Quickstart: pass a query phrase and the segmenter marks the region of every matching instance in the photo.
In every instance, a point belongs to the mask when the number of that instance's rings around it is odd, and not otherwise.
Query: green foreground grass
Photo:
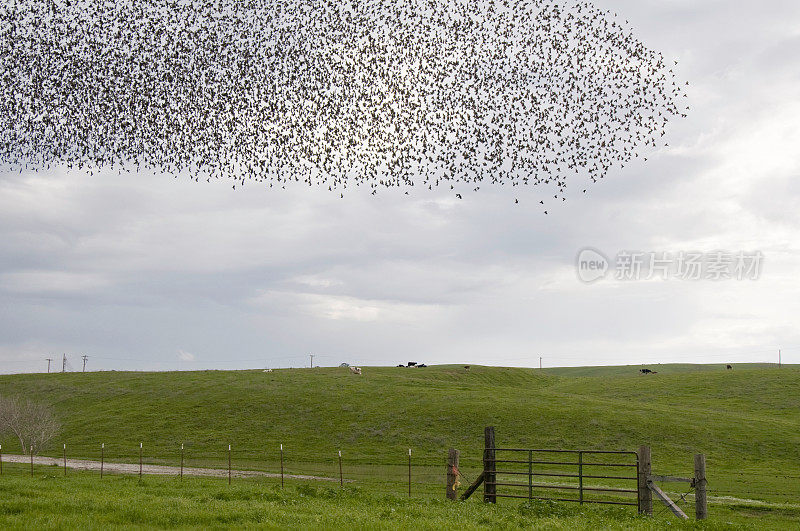
[[[734,511],[726,507],[711,520],[704,522],[681,522],[663,513],[653,518],[641,517],[623,509],[542,502],[489,505],[478,502],[449,502],[440,498],[409,498],[397,495],[377,495],[364,488],[292,483],[283,488],[273,482],[239,481],[230,486],[218,480],[187,478],[146,477],[142,482],[131,476],[105,476],[101,482],[95,474],[71,473],[65,479],[57,469],[37,468],[35,477],[26,477],[24,467],[16,467],[6,471],[0,482],[0,526],[4,529],[35,529],[196,528],[258,527],[267,528],[472,529],[616,529],[651,530],[668,528],[687,529],[783,529],[800,525],[800,511],[782,517],[770,513]]]
[[[485,518],[520,518],[519,504],[503,499],[497,508],[440,506],[448,447],[460,449],[465,480],[479,474],[484,425],[495,425],[500,447],[636,450],[641,443],[651,445],[655,474],[691,476],[693,453],[707,454],[711,525],[759,523],[780,528],[800,528],[797,514],[800,496],[800,368],[738,365],[729,372],[722,366],[663,365],[655,375],[639,376],[637,367],[607,367],[546,370],[484,367],[442,366],[419,369],[365,367],[361,378],[339,368],[263,371],[216,371],[157,373],[109,372],[78,374],[0,375],[0,394],[29,396],[52,403],[64,426],[61,434],[45,455],[61,456],[61,444],[66,441],[70,458],[98,459],[100,444],[105,443],[107,460],[137,462],[139,442],[143,442],[145,463],[178,465],[181,442],[186,446],[186,466],[226,467],[228,444],[232,444],[234,468],[279,471],[279,444],[284,444],[286,472],[338,477],[337,449],[343,451],[345,476],[358,491],[345,496],[315,496],[312,505],[292,505],[266,498],[263,502],[298,514],[285,522],[313,526],[315,510],[331,515],[328,525],[336,527],[337,504],[343,504],[342,522],[354,522],[348,512],[362,509],[372,517],[362,525],[380,528],[382,519],[370,509],[379,495],[406,505],[408,447],[413,449],[413,502],[400,513],[417,514],[413,504],[443,512],[442,519],[466,510],[473,525]],[[6,499],[23,508],[25,496],[58,499],[71,489],[81,493],[88,508],[94,495],[103,496],[102,511],[123,512],[126,496],[138,500],[130,510],[147,511],[147,506],[184,508],[182,491],[170,492],[170,479],[148,479],[143,487],[115,478],[126,490],[120,495],[81,477],[37,480],[5,474],[2,482]],[[579,518],[613,518],[599,509],[580,509],[591,513],[558,516],[564,527],[608,527],[574,522]],[[27,517],[42,519],[49,513],[56,523],[61,513],[22,509],[21,513],[0,512],[10,525],[19,525]],[[185,521],[145,521],[142,525],[169,526],[214,525],[192,519],[187,508]],[[272,493],[276,481],[265,480],[261,486],[233,485],[235,489]],[[427,516],[407,526],[434,526],[440,516]],[[15,439],[3,437],[3,452],[19,451]],[[686,485],[663,485],[676,496],[686,491]],[[281,520],[252,520],[245,523],[282,526]],[[624,527],[652,525],[635,519],[618,524]],[[236,503],[221,512],[235,518]],[[619,510],[632,516],[636,509],[625,507]],[[221,480],[208,480],[219,489]]]

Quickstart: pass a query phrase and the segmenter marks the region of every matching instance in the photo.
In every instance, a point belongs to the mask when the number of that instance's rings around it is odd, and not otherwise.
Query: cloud
[[[48,271],[25,270],[0,274],[0,290],[17,293],[26,293],[40,295],[74,293],[84,293],[106,287],[110,282],[104,275],[100,274],[59,271]]]
[[[186,362],[195,361],[195,357],[192,353],[184,351],[179,349],[178,352],[178,360]]]
[[[670,125],[667,147],[610,174],[601,183],[568,189],[568,201],[556,203],[546,188],[484,186],[458,200],[449,189],[371,192],[349,186],[342,198],[320,188],[288,184],[286,191],[248,183],[244,188],[146,173],[120,176],[109,172],[91,176],[61,168],[37,174],[0,173],[0,366],[41,371],[48,352],[86,352],[96,368],[176,368],[177,362],[217,360],[220,368],[264,365],[244,360],[269,359],[271,367],[299,365],[311,351],[327,362],[397,363],[411,352],[427,361],[538,366],[540,354],[547,365],[684,361],[770,360],[778,345],[800,345],[800,334],[791,318],[800,312],[800,218],[796,206],[800,201],[800,124],[798,45],[800,5],[795,1],[746,2],[642,1],[601,2],[628,19],[642,41],[677,60],[678,76],[688,80],[690,117]],[[764,273],[755,282],[580,282],[574,272],[576,252],[591,246],[613,257],[618,251],[761,250],[765,257]],[[784,349],[784,360],[800,362],[800,350]],[[178,351],[178,360],[164,361],[162,353]]]
[[[335,279],[322,277],[317,275],[302,275],[291,279],[291,281],[298,284],[309,288],[324,289],[342,285],[341,281]]]
[[[254,305],[269,308],[279,306],[286,311],[303,313],[316,319],[339,321],[374,322],[378,321],[387,322],[407,322],[418,321],[432,318],[438,309],[438,305],[403,302],[394,300],[367,299],[349,296],[296,292],[267,291],[258,294],[249,301]]]

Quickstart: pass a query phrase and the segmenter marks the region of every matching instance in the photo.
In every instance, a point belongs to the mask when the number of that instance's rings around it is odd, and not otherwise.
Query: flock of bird
[[[234,187],[253,181],[279,187],[294,182],[341,191],[350,186],[367,186],[373,192],[392,186],[448,186],[454,195],[488,184],[506,186],[550,184],[563,201],[568,180],[581,176],[593,181],[664,143],[665,128],[672,118],[686,115],[684,87],[663,55],[644,46],[618,16],[582,1],[510,0],[181,0],[5,0],[0,8],[0,163],[5,168],[43,170],[58,164],[93,172],[106,167],[128,172],[147,169],[196,179],[231,179]]]

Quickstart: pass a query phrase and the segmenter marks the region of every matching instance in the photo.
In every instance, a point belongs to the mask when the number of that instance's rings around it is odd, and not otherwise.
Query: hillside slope
[[[366,367],[361,377],[339,368],[275,370],[141,373],[119,372],[14,375],[0,376],[0,394],[29,396],[52,403],[65,427],[49,453],[59,456],[61,441],[66,441],[72,457],[96,457],[101,441],[107,445],[107,458],[130,459],[138,455],[139,441],[144,442],[146,462],[174,462],[181,442],[195,459],[222,464],[228,443],[235,447],[237,463],[274,469],[279,445],[283,444],[293,463],[332,463],[336,449],[342,449],[350,464],[402,464],[408,448],[413,448],[415,462],[439,467],[448,447],[461,449],[464,471],[478,467],[481,455],[483,426],[495,425],[500,446],[636,450],[640,444],[652,445],[655,472],[665,474],[690,474],[693,453],[707,453],[712,490],[736,497],[786,502],[800,499],[800,462],[800,371],[797,367],[717,369],[700,366],[640,376],[631,368],[603,369],[602,376],[570,376],[567,369],[558,376],[534,369],[446,366],[419,369]],[[19,451],[17,442],[7,437],[2,442],[4,450]],[[430,481],[439,481],[437,468]]]

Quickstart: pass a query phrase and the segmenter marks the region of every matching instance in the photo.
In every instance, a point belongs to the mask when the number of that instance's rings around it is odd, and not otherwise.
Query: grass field
[[[405,515],[408,527],[433,527],[460,510],[474,526],[496,517],[515,525],[523,511],[538,515],[543,507],[527,507],[504,499],[493,509],[472,500],[459,509],[443,505],[444,460],[449,446],[461,450],[464,477],[475,477],[479,471],[484,425],[496,426],[498,446],[636,450],[641,443],[652,446],[654,473],[691,476],[693,453],[707,454],[712,525],[757,523],[782,528],[800,528],[800,371],[797,367],[737,366],[729,372],[722,366],[662,365],[655,375],[639,376],[637,366],[538,370],[506,368],[441,366],[419,369],[367,367],[360,378],[340,368],[252,371],[156,373],[104,372],[100,373],[0,376],[0,393],[33,396],[52,403],[65,427],[47,455],[59,456],[61,443],[66,441],[70,457],[97,458],[101,441],[110,460],[136,462],[139,442],[144,442],[146,463],[177,464],[181,442],[186,445],[187,466],[226,466],[228,443],[233,445],[234,468],[278,471],[279,444],[285,445],[286,472],[338,476],[337,449],[343,450],[345,477],[352,480],[347,494],[315,496],[314,503],[329,506],[324,512],[332,515],[375,505],[374,496],[387,497],[387,505]],[[58,499],[60,491],[90,492],[95,476],[31,477],[7,467],[2,480],[5,495],[0,516],[9,525],[21,525],[26,517],[46,519],[47,511],[12,511],[28,493]],[[171,479],[147,479],[143,487],[127,478],[113,478],[132,493],[115,495],[113,490],[103,490],[103,506],[115,513],[126,497],[143,497],[156,506],[178,504],[184,491],[170,493]],[[625,528],[652,524],[598,509],[557,507],[558,519],[543,526],[604,527],[605,517]],[[251,481],[231,487],[249,492],[274,492],[275,480],[259,484]],[[405,500],[408,447],[413,449],[413,501]],[[314,525],[311,506],[293,506],[299,524]],[[373,511],[365,511],[365,527],[393,527]],[[19,451],[17,442],[7,436],[2,442],[4,452]],[[188,509],[186,519],[174,525],[206,525],[212,520],[192,520]],[[219,480],[194,480],[199,489],[209,481],[224,493],[227,485]],[[246,523],[282,526],[281,520],[255,520]],[[235,499],[224,511],[236,519]],[[431,509],[415,521],[416,506]],[[173,525],[167,521],[153,521],[141,525]],[[284,503],[264,498],[266,505]],[[333,515],[328,524],[338,525]]]
[[[107,476],[101,481],[94,475],[74,473],[64,479],[58,470],[37,469],[35,478],[25,477],[26,470],[13,468],[0,483],[0,525],[5,529],[109,529],[125,527],[156,528],[196,527],[209,528],[250,527],[279,528],[456,529],[615,529],[654,530],[667,528],[688,529],[785,529],[793,524],[791,518],[755,511],[748,513],[721,506],[714,518],[699,525],[694,521],[683,522],[662,513],[652,518],[642,517],[623,509],[542,502],[489,505],[477,502],[459,503],[447,502],[441,498],[409,498],[397,495],[377,494],[368,488],[297,484],[281,489],[278,484],[244,480],[230,486],[217,480],[147,477],[140,483],[135,477]]]

